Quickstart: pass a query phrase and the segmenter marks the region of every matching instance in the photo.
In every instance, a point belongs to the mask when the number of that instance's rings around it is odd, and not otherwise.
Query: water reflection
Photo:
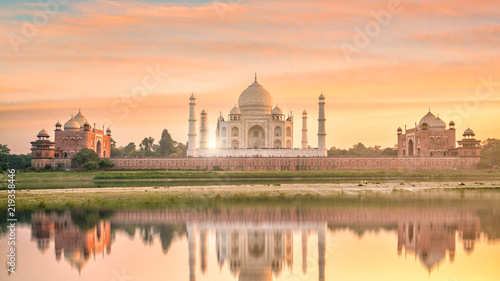
[[[285,275],[290,276],[298,273],[305,281],[312,252],[316,254],[313,258],[317,272],[312,280],[326,280],[335,276],[327,276],[327,259],[328,235],[333,236],[346,229],[362,239],[365,234],[382,229],[394,233],[394,248],[385,250],[389,255],[414,256],[420,263],[422,269],[430,273],[446,261],[454,264],[457,247],[461,246],[468,257],[474,254],[475,244],[483,238],[492,243],[499,235],[498,226],[490,225],[499,218],[495,210],[478,212],[470,210],[459,211],[449,208],[425,210],[415,208],[389,209],[282,208],[254,209],[229,208],[220,210],[205,210],[119,211],[92,216],[88,213],[80,214],[74,211],[57,212],[33,212],[31,216],[31,237],[35,241],[40,252],[45,253],[53,240],[56,261],[63,259],[80,273],[95,255],[111,256],[111,248],[116,239],[116,233],[123,233],[133,238],[138,235],[143,244],[152,246],[155,239],[159,239],[163,254],[167,255],[174,243],[185,240],[188,259],[176,261],[187,264],[185,278],[193,281],[209,273],[208,261],[215,260],[221,275],[225,267],[234,278],[241,281],[250,280],[276,280]],[[294,269],[294,247],[300,247],[299,268]],[[316,243],[314,250],[309,249],[311,236]]]

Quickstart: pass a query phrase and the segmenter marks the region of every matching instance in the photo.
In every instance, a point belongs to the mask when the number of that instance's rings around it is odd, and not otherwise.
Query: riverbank
[[[179,180],[183,179],[188,180],[202,180],[207,179],[211,180],[244,179],[255,180],[272,179],[335,179],[368,180],[372,179],[401,180],[407,180],[428,179],[432,180],[447,179],[500,179],[500,171],[495,170],[344,170],[322,171],[177,171],[155,170],[142,170],[138,171],[106,171],[84,172],[41,172],[17,173],[16,180],[20,182],[45,182],[50,181],[54,182],[83,181],[97,180],[101,181],[112,180]],[[4,183],[7,179],[6,174],[0,174],[0,181]]]
[[[320,205],[331,206],[369,206],[386,207],[390,205],[399,206],[425,206],[429,204],[448,204],[448,206],[461,206],[477,199],[489,202],[496,207],[500,199],[500,181],[464,182],[397,182],[377,183],[371,182],[327,184],[302,184],[246,185],[236,186],[232,185],[218,186],[184,186],[174,187],[164,186],[130,187],[87,188],[32,190],[18,190],[16,206],[22,210],[46,209],[83,208],[126,209],[145,208],[198,208],[217,207],[238,204],[250,205],[254,206],[263,205],[275,206],[280,203],[301,206],[316,206]],[[7,198],[3,196],[0,200],[0,210],[7,205]]]

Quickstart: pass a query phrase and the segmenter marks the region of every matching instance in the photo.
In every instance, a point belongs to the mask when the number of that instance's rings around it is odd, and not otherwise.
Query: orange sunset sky
[[[151,136],[158,142],[162,129],[167,128],[175,140],[187,142],[189,97],[193,91],[197,98],[197,114],[204,108],[209,114],[210,137],[214,140],[216,120],[220,110],[225,117],[237,102],[239,94],[254,81],[254,72],[258,72],[258,81],[273,95],[275,103],[295,116],[294,147],[300,147],[301,112],[305,108],[309,114],[309,140],[312,147],[317,145],[317,98],[322,91],[327,99],[327,146],[347,148],[358,142],[368,145],[393,146],[396,142],[396,128],[413,125],[430,109],[447,123],[453,118],[460,134],[469,126],[476,131],[476,138],[500,137],[500,6],[493,0],[468,1],[464,0],[384,1],[375,0],[303,1],[246,0],[192,1],[30,0],[6,0],[0,2],[0,143],[7,144],[13,153],[28,153],[31,142],[42,128],[52,131],[57,120],[64,124],[80,107],[84,115],[99,127],[110,125],[119,146]],[[149,79],[148,89],[143,97],[134,93],[142,85],[152,68],[162,73],[159,81]]]

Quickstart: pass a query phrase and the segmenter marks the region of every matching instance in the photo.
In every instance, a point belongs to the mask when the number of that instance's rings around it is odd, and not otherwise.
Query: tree
[[[87,162],[82,166],[86,169],[89,170],[95,170],[99,169],[99,165],[97,161],[89,161]]]
[[[496,166],[496,167],[500,166],[500,139],[488,138],[489,139],[482,141],[481,159],[478,165],[481,168],[491,168]]]
[[[151,152],[153,147],[154,141],[155,140],[151,137],[147,138],[144,138],[140,145],[140,147],[141,151],[150,152]]]
[[[5,145],[0,144],[0,163],[2,170],[7,170],[7,163],[9,163],[10,149]]]
[[[106,168],[110,168],[115,166],[115,163],[107,159],[100,159],[98,162],[99,168],[101,169]]]
[[[174,153],[176,152],[175,147],[175,143],[167,129],[164,129],[162,132],[161,138],[159,142],[159,146],[160,146],[158,151],[160,156],[169,156]]]
[[[94,161],[98,162],[99,158],[97,154],[94,150],[90,149],[84,148],[74,155],[71,161],[71,166],[74,167],[80,167],[86,163],[90,161]]]
[[[132,156],[133,156],[133,155],[136,151],[136,146],[134,142],[130,142],[127,146],[123,148],[123,155]]]
[[[112,138],[111,137],[110,144],[111,149],[112,148],[116,148],[116,141]]]

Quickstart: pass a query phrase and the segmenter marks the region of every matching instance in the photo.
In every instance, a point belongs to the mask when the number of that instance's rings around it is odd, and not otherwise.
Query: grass
[[[90,172],[54,172],[32,173],[20,173],[16,175],[16,180],[22,182],[57,182],[80,181],[103,180],[132,180],[155,179],[374,179],[378,178],[383,179],[438,179],[461,178],[500,178],[500,171],[484,170],[345,170],[323,171],[176,171],[154,170],[142,170],[138,171],[112,171]],[[0,181],[6,181],[6,174],[1,174]]]
[[[96,191],[88,192],[84,189],[79,192],[71,192],[46,190],[42,191],[18,190],[16,194],[16,209],[21,210],[49,209],[53,210],[69,208],[100,209],[109,209],[114,210],[125,209],[192,208],[196,209],[235,206],[241,205],[254,207],[261,206],[286,206],[315,207],[319,206],[330,207],[377,207],[381,208],[392,207],[406,207],[411,206],[420,207],[445,205],[454,207],[475,206],[479,203],[483,207],[496,207],[500,199],[500,188],[465,188],[453,190],[436,189],[431,191],[413,192],[402,190],[395,190],[385,193],[367,191],[354,194],[342,191],[319,194],[311,190],[301,190],[284,192],[272,190],[255,193],[251,188],[238,191],[227,190],[214,192],[210,190],[190,189],[172,192],[166,187],[154,187],[152,188],[136,188],[119,192],[103,191]],[[0,200],[0,212],[7,207],[7,198],[2,196]]]

